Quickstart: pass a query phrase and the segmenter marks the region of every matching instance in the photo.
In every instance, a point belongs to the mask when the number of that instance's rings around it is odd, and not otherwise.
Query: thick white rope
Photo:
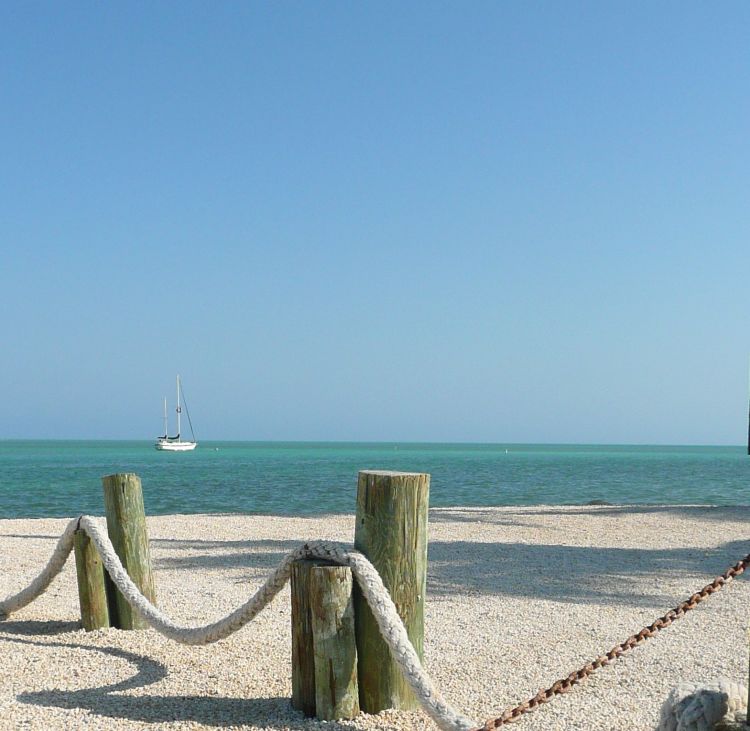
[[[58,542],[52,555],[42,572],[25,588],[16,594],[9,597],[0,603],[0,620],[7,618],[11,613],[15,612],[30,603],[47,590],[52,581],[62,569],[73,547],[74,541],[74,536],[77,526],[77,520],[73,519],[66,527]]]
[[[672,690],[662,706],[660,721],[656,731],[707,731],[720,728],[726,731],[733,729],[744,729],[747,706],[747,688],[741,684],[722,678],[713,682],[700,684],[683,682]]]
[[[75,530],[79,528],[87,534],[98,550],[108,574],[131,606],[152,627],[170,639],[186,644],[207,644],[227,637],[252,620],[276,595],[288,580],[293,562],[300,559],[313,558],[325,559],[351,568],[392,655],[423,709],[441,729],[448,731],[467,731],[480,725],[457,712],[442,697],[423,668],[394,604],[376,569],[363,554],[339,544],[322,542],[309,542],[290,552],[250,599],[225,617],[208,625],[196,627],[184,627],[175,624],[143,595],[127,574],[106,533],[92,516],[83,516],[69,522],[44,570],[22,591],[0,602],[0,620],[27,605],[44,592],[54,578],[62,569],[73,547]]]

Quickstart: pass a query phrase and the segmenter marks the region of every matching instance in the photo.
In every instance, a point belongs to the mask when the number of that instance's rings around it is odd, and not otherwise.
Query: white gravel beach
[[[427,609],[425,621],[425,665],[440,690],[457,709],[481,722],[526,699],[641,629],[749,553],[749,508],[705,507],[545,507],[431,510]],[[204,647],[180,646],[152,631],[81,631],[73,557],[43,597],[0,623],[0,728],[5,729],[374,729],[435,729],[422,712],[388,712],[347,722],[321,722],[305,719],[291,708],[290,600],[288,586],[253,623],[224,641]],[[670,689],[681,680],[706,681],[723,676],[745,684],[748,666],[746,632],[750,610],[750,585],[742,576],[679,621],[569,693],[512,724],[517,731],[591,729],[642,731],[656,727],[660,706]],[[159,605],[173,619],[192,625],[218,618],[245,601],[286,552],[309,539],[353,540],[354,516],[303,518],[227,515],[148,517]],[[0,600],[24,587],[42,569],[67,521],[59,519],[0,520]]]

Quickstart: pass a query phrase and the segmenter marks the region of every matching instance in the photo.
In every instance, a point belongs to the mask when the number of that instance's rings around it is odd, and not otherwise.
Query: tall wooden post
[[[355,545],[375,566],[392,598],[412,643],[421,659],[423,655],[424,627],[424,612],[427,560],[427,529],[430,475],[423,473],[411,473],[380,471],[360,471],[358,481]],[[355,586],[354,597],[360,707],[364,712],[375,713],[388,708],[413,709],[418,707],[417,701],[392,658],[388,647],[381,637],[377,624],[359,588]]]
[[[108,534],[115,550],[130,578],[151,602],[155,603],[156,599],[146,524],[141,482],[137,475],[130,473],[123,473],[102,477]],[[149,625],[134,611],[107,576],[107,587],[109,599],[110,620],[114,626],[123,629],[136,629],[145,628]]]
[[[97,549],[84,531],[76,530],[74,541],[74,546],[77,580],[82,624],[86,632],[110,626],[110,621],[105,584],[105,571]]]

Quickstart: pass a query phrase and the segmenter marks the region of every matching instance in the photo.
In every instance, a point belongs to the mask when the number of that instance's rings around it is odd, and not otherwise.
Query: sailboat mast
[[[167,399],[168,398],[164,397],[164,412],[163,416],[164,422],[164,435],[166,440],[168,434],[168,426],[167,403]]]
[[[177,418],[177,436],[179,440],[181,434],[180,421],[181,406],[180,405],[180,378],[178,374],[177,379],[177,404],[176,408]]]

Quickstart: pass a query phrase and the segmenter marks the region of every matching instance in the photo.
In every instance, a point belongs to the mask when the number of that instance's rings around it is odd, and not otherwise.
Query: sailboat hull
[[[171,451],[176,452],[191,451],[195,449],[197,445],[197,442],[185,441],[173,441],[158,439],[155,445],[155,449],[162,451]]]

